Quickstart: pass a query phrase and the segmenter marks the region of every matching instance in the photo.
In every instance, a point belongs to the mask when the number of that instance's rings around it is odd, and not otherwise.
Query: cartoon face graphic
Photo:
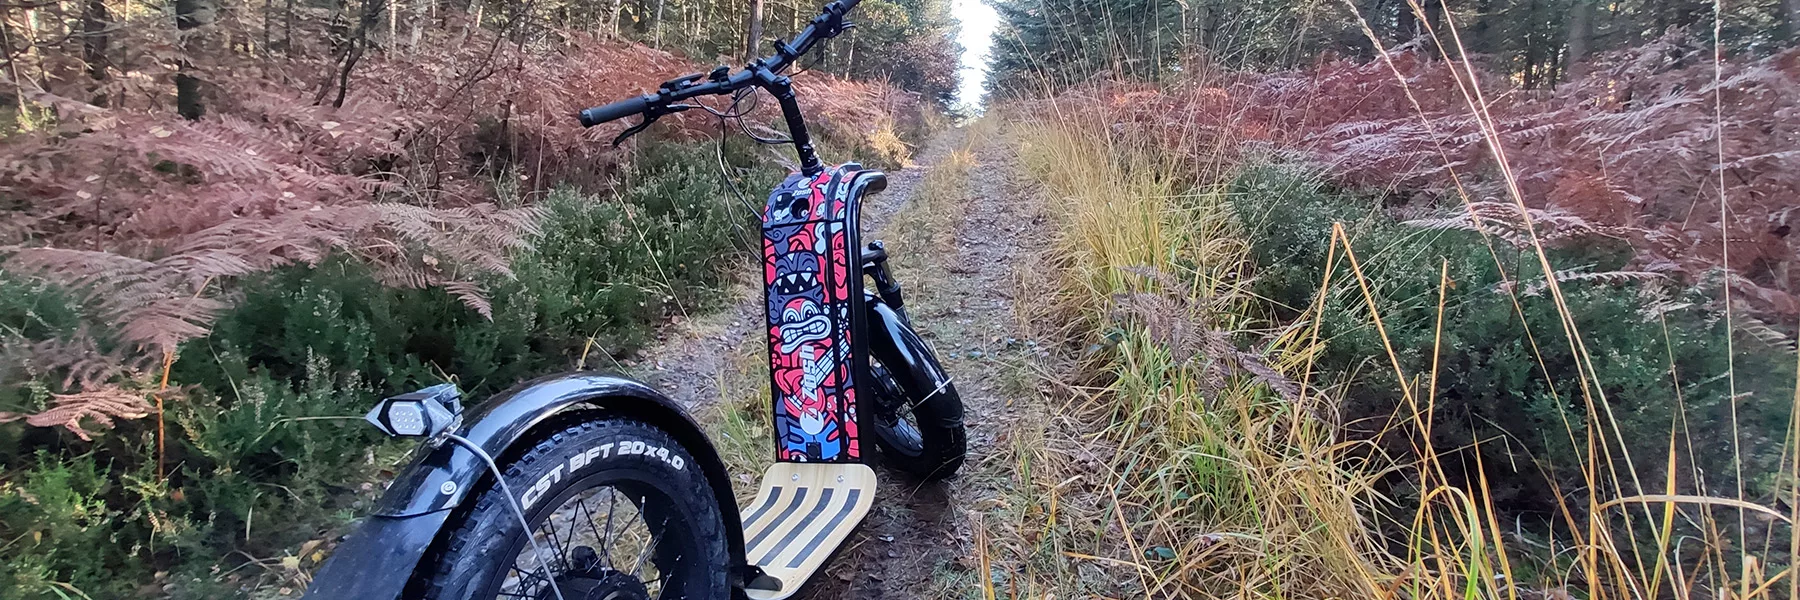
[[[826,339],[831,333],[831,320],[816,302],[806,298],[795,298],[783,309],[781,320],[778,325],[779,344],[776,350],[783,354],[793,353],[805,344]]]
[[[794,251],[781,256],[776,260],[775,271],[780,274],[774,281],[774,292],[781,297],[794,297],[806,295],[810,292],[819,288],[821,271],[820,255],[807,251]]]

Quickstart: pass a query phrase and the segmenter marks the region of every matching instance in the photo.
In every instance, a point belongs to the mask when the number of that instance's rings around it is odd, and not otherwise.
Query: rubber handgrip
[[[649,100],[655,96],[639,96],[618,101],[602,106],[585,109],[579,112],[580,123],[585,127],[591,127],[628,116],[645,112],[649,106]]]

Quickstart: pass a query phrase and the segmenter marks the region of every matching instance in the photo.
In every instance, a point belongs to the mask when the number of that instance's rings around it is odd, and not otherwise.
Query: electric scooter
[[[368,413],[367,421],[388,435],[421,439],[422,445],[363,522],[338,546],[305,593],[307,599],[723,599],[776,600],[794,595],[849,536],[873,506],[878,482],[865,432],[889,465],[924,480],[952,476],[964,461],[966,442],[961,399],[930,348],[913,330],[881,242],[860,243],[859,203],[886,186],[885,175],[853,163],[825,166],[814,151],[789,78],[780,74],[816,45],[854,26],[844,18],[861,0],[830,2],[793,41],[775,43],[776,53],[735,72],[725,67],[668,80],[655,92],[579,112],[584,127],[642,114],[614,143],[642,131],[663,115],[699,108],[743,125],[739,102],[760,90],[779,102],[789,137],[798,155],[800,168],[768,195],[761,227],[775,461],[763,475],[756,500],[739,509],[725,465],[703,431],[678,403],[647,385],[618,376],[582,372],[545,377],[522,384],[465,412],[460,392],[449,383],[386,399]],[[692,99],[730,94],[732,107],[721,112]]]

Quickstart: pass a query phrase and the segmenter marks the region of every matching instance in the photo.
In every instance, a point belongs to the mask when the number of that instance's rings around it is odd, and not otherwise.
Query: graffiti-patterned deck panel
[[[850,261],[861,254],[854,226],[858,201],[852,194],[855,165],[829,168],[815,177],[793,174],[769,195],[762,230],[777,460],[792,462],[851,462],[860,460],[856,415],[853,301],[861,298],[860,266]]]

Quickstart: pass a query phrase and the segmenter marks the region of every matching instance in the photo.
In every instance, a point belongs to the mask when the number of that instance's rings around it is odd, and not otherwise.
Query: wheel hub
[[[576,568],[558,575],[556,582],[564,600],[650,600],[651,596],[645,584],[633,575],[599,565],[596,553],[590,548],[583,546],[574,549],[572,560]],[[538,596],[538,600],[556,600],[556,594],[547,586]]]

